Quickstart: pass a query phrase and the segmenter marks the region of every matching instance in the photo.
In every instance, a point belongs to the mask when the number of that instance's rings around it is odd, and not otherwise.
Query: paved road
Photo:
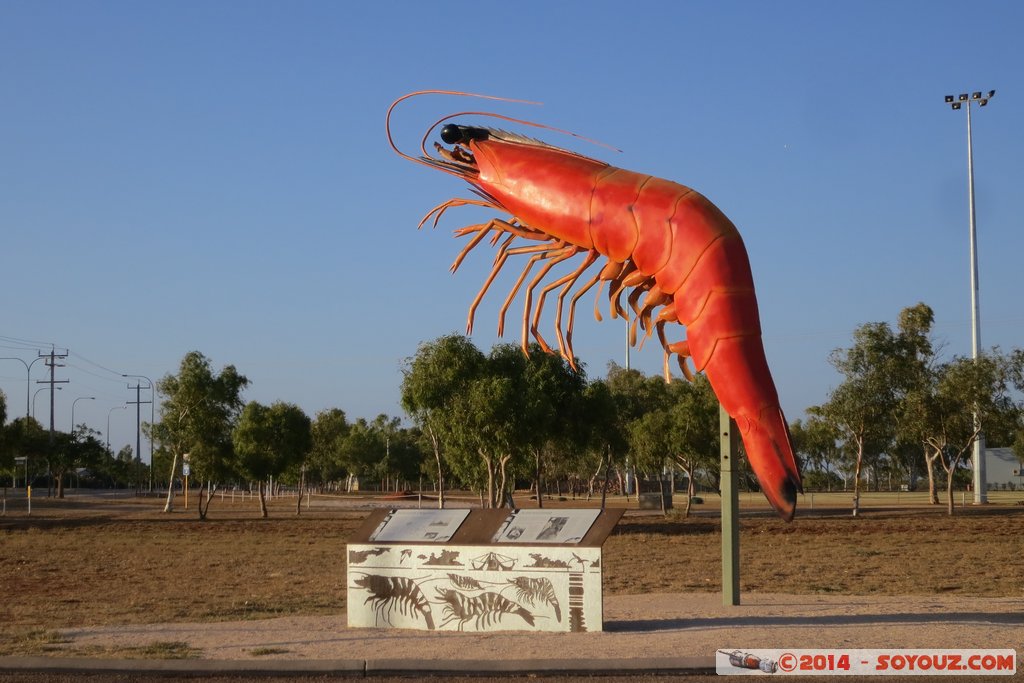
[[[561,683],[705,683],[721,683],[722,677],[710,675],[645,675],[625,676],[613,674],[594,674],[586,676],[574,676],[540,677],[533,675],[520,675],[459,677],[441,676],[428,678],[423,676],[381,677],[293,676],[270,676],[264,677],[225,675],[189,676],[187,680],[208,683],[299,683],[335,683],[342,680],[361,681],[368,683],[407,683],[411,680],[444,681],[448,683],[507,683],[515,681],[557,681]],[[0,674],[0,683],[134,683],[141,681],[156,683],[179,683],[183,680],[180,676],[152,675],[141,677],[137,675],[55,674],[27,673],[11,674]],[[970,678],[971,683],[1005,683],[1024,681],[1024,675],[1019,674],[1014,677],[979,676]],[[849,683],[852,679],[848,677],[801,677],[797,680],[801,683]],[[870,683],[907,683],[907,677],[887,677],[870,677]],[[929,681],[951,681],[952,677],[929,677],[913,676],[914,683],[925,683]]]

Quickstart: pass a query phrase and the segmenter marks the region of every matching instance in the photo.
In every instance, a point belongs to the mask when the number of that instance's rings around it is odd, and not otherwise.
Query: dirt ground
[[[852,519],[845,510],[820,503],[788,525],[750,505],[741,522],[741,605],[721,605],[719,526],[716,509],[703,509],[689,519],[629,510],[605,545],[605,632],[584,634],[450,633],[348,629],[345,619],[345,542],[377,500],[316,500],[296,518],[294,500],[275,501],[269,520],[258,519],[248,501],[215,501],[207,522],[182,511],[163,516],[155,499],[74,497],[35,505],[31,518],[12,505],[0,520],[0,582],[8,599],[0,603],[0,655],[131,657],[354,659],[418,657],[428,659],[513,659],[712,656],[717,648],[873,648],[877,647],[1014,648],[1024,656],[1024,566],[1020,531],[1024,506],[1006,505],[962,508],[953,518],[934,508],[877,506]]]
[[[896,596],[851,599],[847,596],[758,593],[742,594],[740,606],[724,606],[718,593],[611,595],[605,599],[605,632],[544,634],[520,632],[472,633],[347,628],[345,616],[298,616],[259,620],[74,628],[62,630],[63,642],[50,649],[51,654],[105,652],[115,649],[141,651],[157,642],[186,643],[196,656],[213,659],[285,658],[290,659],[352,659],[487,660],[672,658],[685,656],[713,657],[717,649],[783,648],[1013,648],[1024,655],[1024,599]]]

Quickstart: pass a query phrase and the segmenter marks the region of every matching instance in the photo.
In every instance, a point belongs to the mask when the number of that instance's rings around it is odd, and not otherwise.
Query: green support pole
[[[722,585],[723,605],[740,605],[740,590],[739,523],[738,468],[734,467],[738,457],[738,436],[735,422],[720,405],[720,423],[721,439],[720,443],[722,554]]]

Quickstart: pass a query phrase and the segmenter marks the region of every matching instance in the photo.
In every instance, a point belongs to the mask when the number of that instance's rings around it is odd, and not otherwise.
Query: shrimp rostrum
[[[461,228],[455,234],[469,239],[451,266],[454,273],[468,253],[487,238],[498,249],[491,272],[470,307],[467,331],[471,333],[475,309],[510,256],[526,256],[525,266],[500,310],[498,333],[502,335],[506,310],[525,283],[522,341],[525,351],[531,335],[544,351],[553,351],[538,330],[543,302],[556,290],[555,332],[558,352],[573,364],[572,333],[577,300],[596,285],[598,294],[607,283],[611,317],[628,315],[621,301],[623,294],[634,315],[629,341],[634,344],[656,334],[664,350],[664,367],[667,378],[670,358],[676,357],[684,375],[692,379],[689,363],[707,376],[723,408],[736,421],[750,463],[769,502],[783,519],[792,520],[801,482],[786,423],[764,351],[752,275],[745,246],[735,226],[712,202],[691,188],[663,179],[627,170],[511,132],[455,123],[455,117],[473,114],[541,128],[546,126],[486,112],[463,112],[442,118],[428,129],[420,144],[421,157],[399,151],[391,136],[390,117],[396,105],[415,95],[440,94],[495,98],[448,91],[422,91],[399,98],[387,112],[387,135],[392,148],[403,157],[468,181],[477,197],[470,199],[450,199],[433,208],[419,224],[436,223],[448,209],[469,205],[491,208],[500,214],[486,222]],[[577,256],[578,263],[565,275],[540,285],[552,268]],[[674,322],[686,327],[686,340],[669,341],[665,327]],[[433,142],[433,154],[427,152],[427,139],[439,126],[441,143]]]

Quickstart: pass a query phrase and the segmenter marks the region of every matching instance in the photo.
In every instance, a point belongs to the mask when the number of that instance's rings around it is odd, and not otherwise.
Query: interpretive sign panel
[[[449,540],[469,514],[469,510],[424,510],[398,509],[391,511],[371,536],[370,540],[376,542],[444,542]]]
[[[540,510],[382,510],[372,514],[347,547],[348,583],[347,588],[348,626],[355,627],[490,631],[519,630],[546,631],[599,631],[603,629],[602,544],[622,514],[622,510]]]
[[[375,545],[349,545],[348,626],[353,627],[386,627],[443,630],[497,631],[502,630],[572,631],[602,630],[601,552],[599,548],[535,548],[520,546],[505,548],[478,546],[432,546],[397,544],[391,547]]]

